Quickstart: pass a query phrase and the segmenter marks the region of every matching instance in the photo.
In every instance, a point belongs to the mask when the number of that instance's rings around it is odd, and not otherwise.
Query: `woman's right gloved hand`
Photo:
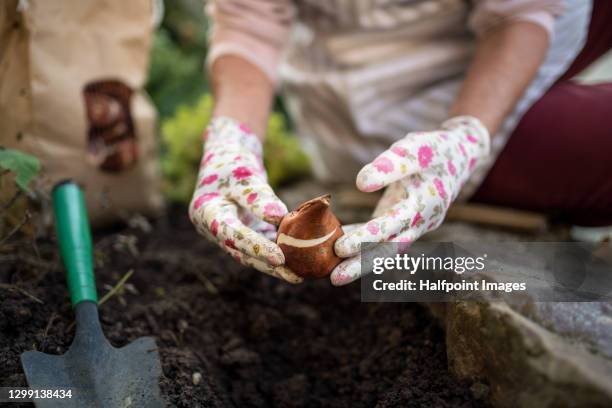
[[[274,241],[276,234],[276,226],[287,212],[286,206],[275,194],[268,183],[262,157],[263,150],[261,141],[245,126],[228,117],[218,117],[213,119],[204,134],[204,150],[194,194],[189,209],[190,218],[198,232],[217,244],[238,261],[245,265],[292,283],[300,283],[302,279],[284,266],[285,258],[280,248]]]

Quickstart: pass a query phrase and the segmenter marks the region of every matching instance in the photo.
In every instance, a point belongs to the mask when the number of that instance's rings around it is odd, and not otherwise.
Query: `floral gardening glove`
[[[442,223],[448,208],[472,173],[478,161],[489,154],[490,137],[487,130],[478,119],[470,116],[463,116],[450,119],[443,123],[440,130],[429,132],[412,132],[397,142],[361,170],[357,177],[357,186],[361,191],[372,192],[388,186],[374,213],[374,219],[348,232],[335,242],[335,251],[338,256],[349,258],[337,266],[330,276],[333,285],[344,285],[361,277],[361,259],[359,253],[361,242],[398,242],[400,251],[427,232],[436,228]]]
[[[271,239],[275,239],[276,231],[275,226],[287,212],[287,208],[275,194],[268,183],[262,157],[262,144],[255,134],[245,127],[232,119],[224,117],[217,117],[212,120],[204,135],[204,150],[195,191],[189,209],[190,218],[198,232],[217,244],[238,261],[245,265],[292,283],[298,283],[303,280],[283,265],[285,261],[282,251]]]

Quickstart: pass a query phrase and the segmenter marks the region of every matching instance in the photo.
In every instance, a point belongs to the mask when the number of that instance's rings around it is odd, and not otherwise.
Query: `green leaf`
[[[28,185],[39,173],[41,166],[39,160],[33,156],[14,149],[2,148],[0,146],[0,168],[8,170],[15,174],[15,181],[18,186],[25,191],[29,191]]]

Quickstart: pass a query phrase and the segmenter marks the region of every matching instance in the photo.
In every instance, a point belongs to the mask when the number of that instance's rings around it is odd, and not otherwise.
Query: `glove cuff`
[[[263,154],[263,146],[257,135],[250,130],[246,125],[228,117],[220,116],[212,119],[209,124],[204,136],[205,144],[211,147],[216,144],[224,144],[222,145],[236,144],[247,149],[260,159]]]

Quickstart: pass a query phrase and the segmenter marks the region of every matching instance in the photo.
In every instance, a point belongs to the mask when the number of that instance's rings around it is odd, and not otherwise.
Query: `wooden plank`
[[[447,220],[468,222],[532,232],[540,232],[547,229],[547,218],[543,215],[538,213],[508,208],[477,204],[470,204],[458,203],[451,206],[447,214]]]

